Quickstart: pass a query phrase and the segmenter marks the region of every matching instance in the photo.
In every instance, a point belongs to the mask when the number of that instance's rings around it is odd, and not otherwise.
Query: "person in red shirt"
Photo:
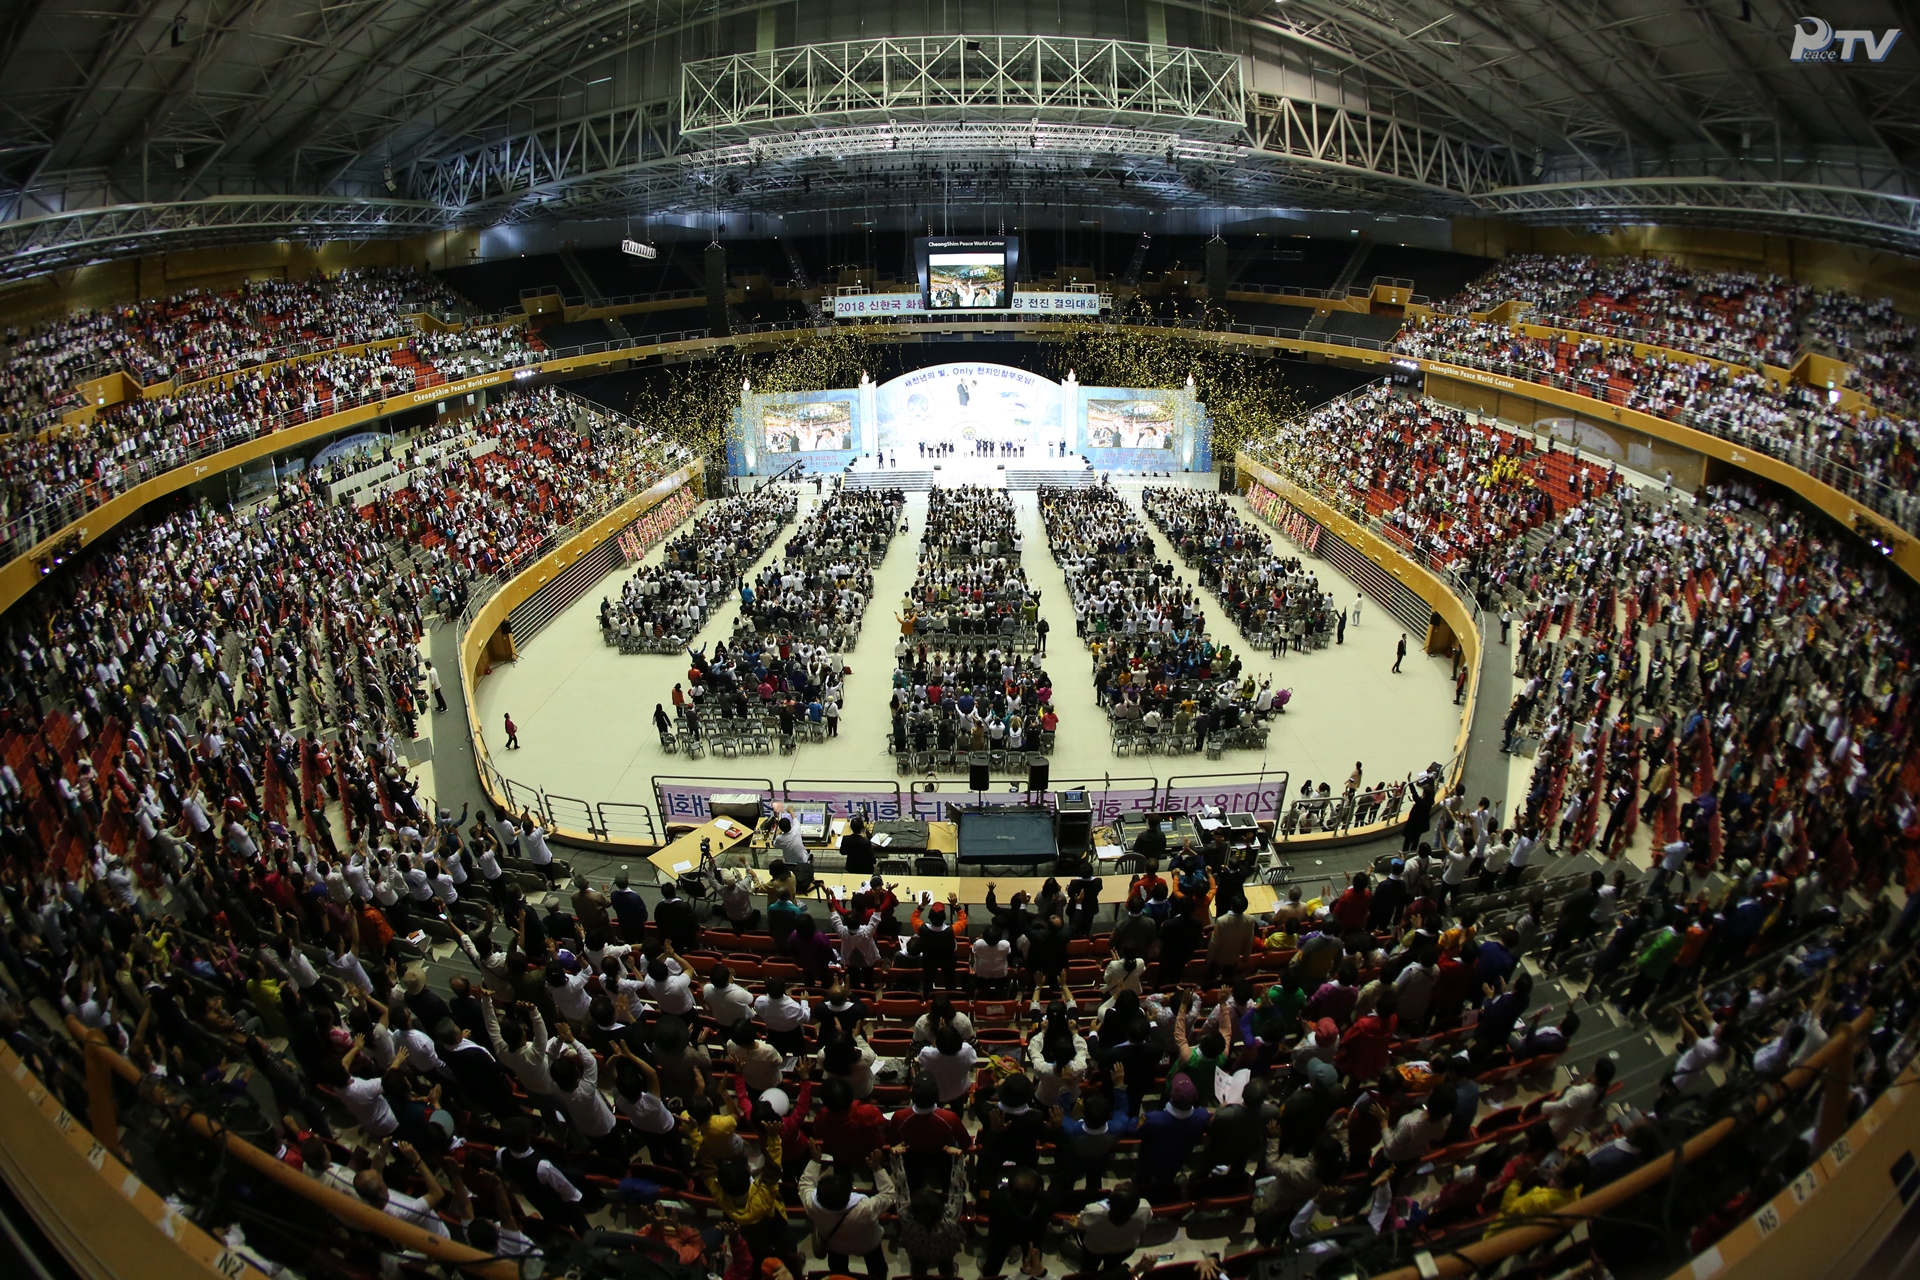
[[[1397,998],[1395,992],[1391,989],[1383,993],[1374,1010],[1356,1021],[1343,1033],[1333,1063],[1343,1077],[1356,1082],[1374,1080],[1388,1065],[1390,1044],[1397,1022],[1396,1010]]]
[[[1337,898],[1332,905],[1330,912],[1338,932],[1343,934],[1366,931],[1371,900],[1368,876],[1364,873],[1355,873],[1352,878],[1351,887]]]
[[[866,1169],[870,1154],[885,1144],[887,1136],[887,1116],[870,1102],[854,1098],[851,1088],[844,1079],[830,1075],[822,1082],[818,1092],[823,1106],[813,1123],[814,1138],[821,1144],[822,1150],[846,1169]]]
[[[923,1075],[914,1082],[911,1105],[895,1112],[888,1121],[887,1141],[895,1147],[905,1146],[904,1160],[910,1188],[915,1191],[930,1185],[944,1189],[950,1177],[953,1161],[946,1151],[951,1147],[967,1148],[971,1140],[961,1120],[954,1111],[940,1106],[938,1084],[929,1076]]]

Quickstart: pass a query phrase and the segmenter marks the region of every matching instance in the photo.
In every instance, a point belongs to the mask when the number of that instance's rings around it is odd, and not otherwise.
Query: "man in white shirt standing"
[[[810,852],[790,817],[783,815],[777,819],[778,830],[772,841],[773,848],[778,852],[780,859],[793,869],[796,894],[803,894],[811,887],[813,876]]]
[[[870,1197],[853,1189],[851,1178],[838,1168],[822,1174],[820,1142],[814,1141],[810,1160],[800,1180],[799,1191],[803,1206],[827,1254],[828,1271],[842,1276],[848,1273],[849,1255],[862,1256],[869,1280],[887,1280],[888,1273],[881,1218],[892,1209],[898,1195],[887,1165],[888,1148],[883,1144],[868,1157],[877,1192]]]

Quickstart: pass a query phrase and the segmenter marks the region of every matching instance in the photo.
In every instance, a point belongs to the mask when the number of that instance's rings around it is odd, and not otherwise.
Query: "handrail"
[[[247,1165],[249,1169],[356,1228],[383,1237],[402,1248],[421,1253],[436,1261],[488,1280],[519,1280],[518,1264],[453,1241],[399,1219],[371,1205],[312,1179],[213,1121],[200,1111],[184,1109],[184,1121],[197,1135],[208,1140],[222,1142],[228,1155]],[[69,1015],[65,1021],[69,1031],[82,1046],[90,1067],[98,1062],[130,1085],[140,1086],[148,1079],[138,1067],[105,1044],[102,1036]],[[99,1098],[92,1099],[95,1113],[89,1117],[89,1126],[103,1145],[118,1146],[118,1132],[109,1091],[105,1115]]]
[[[1403,1267],[1375,1276],[1372,1280],[1424,1280],[1478,1274],[1515,1255],[1551,1241],[1579,1225],[1618,1207],[1672,1175],[1677,1175],[1735,1131],[1742,1119],[1732,1115],[1710,1126],[1681,1147],[1553,1213],[1539,1215],[1557,1220],[1549,1224],[1530,1219],[1531,1224],[1503,1230],[1491,1237],[1430,1258],[1433,1271],[1417,1266]],[[1807,1085],[1833,1060],[1854,1050],[1854,1042],[1870,1029],[1876,1011],[1869,1007],[1798,1067],[1785,1074],[1776,1090],[1763,1090],[1753,1100],[1752,1119],[1764,1117],[1782,1097]]]

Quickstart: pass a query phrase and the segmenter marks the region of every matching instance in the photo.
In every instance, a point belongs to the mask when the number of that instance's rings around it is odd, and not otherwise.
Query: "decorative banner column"
[[[867,371],[863,370],[858,388],[858,408],[859,420],[856,426],[856,449],[868,455],[875,453],[882,445],[878,438],[879,428],[877,405],[877,387]]]
[[[1065,380],[1061,385],[1061,407],[1060,416],[1062,441],[1071,452],[1083,452],[1086,446],[1084,407],[1080,387],[1075,372],[1070,369]]]

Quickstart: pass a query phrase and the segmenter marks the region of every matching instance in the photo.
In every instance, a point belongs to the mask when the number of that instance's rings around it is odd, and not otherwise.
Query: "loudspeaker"
[[[1047,790],[1049,779],[1049,762],[1044,759],[1029,763],[1027,789],[1029,793],[1041,793]]]
[[[730,324],[727,314],[727,249],[717,241],[709,244],[705,251],[705,288],[708,325],[711,334],[717,337],[730,335]]]
[[[990,757],[985,753],[974,753],[969,756],[969,789],[982,792],[989,790],[991,783],[989,769]]]
[[[1058,852],[1063,856],[1082,853],[1091,847],[1092,839],[1093,817],[1091,805],[1084,792],[1063,792],[1056,798],[1055,835]]]
[[[1210,306],[1223,306],[1227,300],[1228,282],[1228,247],[1225,241],[1216,236],[1205,245],[1205,273],[1207,301]]]
[[[1232,464],[1222,464],[1219,473],[1219,492],[1226,494],[1232,494],[1237,492],[1237,487],[1235,469]]]

